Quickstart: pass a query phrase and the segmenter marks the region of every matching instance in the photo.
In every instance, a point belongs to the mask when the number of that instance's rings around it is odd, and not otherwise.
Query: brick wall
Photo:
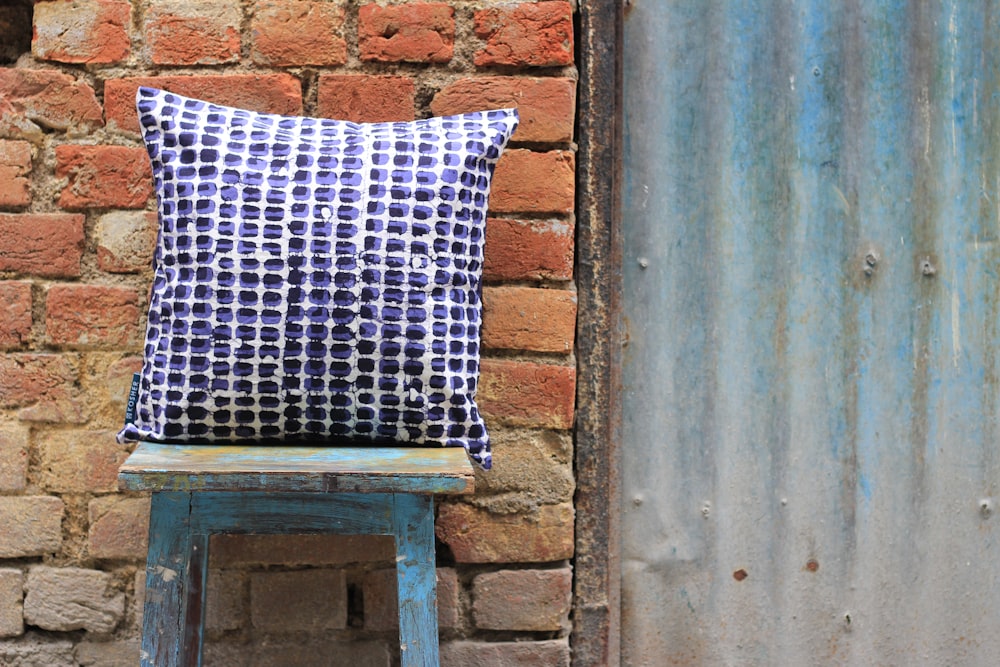
[[[451,665],[568,665],[573,541],[572,432],[574,403],[574,98],[573,4],[562,1],[475,0],[421,1],[309,0],[25,0],[0,7],[0,262],[0,664],[91,665],[136,664],[149,498],[116,492],[116,468],[128,453],[112,439],[123,417],[128,381],[138,367],[155,224],[148,164],[138,137],[132,94],[140,83],[263,111],[337,117],[360,121],[397,120],[517,104],[523,121],[497,171],[488,224],[481,402],[494,436],[494,471],[479,475],[477,496],[441,505],[437,522],[442,662]],[[209,665],[325,664],[388,665],[398,663],[391,544],[380,537],[216,537],[212,543],[206,658]]]

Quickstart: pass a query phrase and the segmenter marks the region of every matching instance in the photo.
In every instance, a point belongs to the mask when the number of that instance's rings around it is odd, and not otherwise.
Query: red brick
[[[109,559],[127,559],[144,560],[147,552],[150,502],[149,498],[128,498],[114,495],[91,499],[88,507],[89,521],[89,531],[88,536],[89,554],[92,558]]]
[[[25,489],[28,461],[28,429],[16,424],[2,424],[0,428],[0,492],[19,491]]]
[[[34,141],[41,137],[39,127],[62,131],[71,130],[83,133],[104,125],[102,109],[91,86],[85,82],[76,80],[73,76],[54,70],[40,70],[0,68],[0,109],[4,117],[0,122],[0,133],[10,136],[23,136]]]
[[[242,11],[237,0],[157,0],[149,5],[146,14],[145,35],[153,63],[172,65],[197,65],[230,63],[239,60],[241,43],[239,29],[242,19]]]
[[[185,75],[154,77],[132,77],[108,80],[105,84],[105,109],[109,125],[125,131],[138,132],[139,128],[135,105],[136,89],[141,86],[157,88],[223,105],[240,107],[256,111],[283,114],[300,114],[302,110],[302,95],[300,81],[287,73],[275,74]]]
[[[138,294],[132,289],[118,287],[91,285],[67,285],[54,285],[49,289],[46,301],[46,331],[48,339],[54,344],[78,347],[117,347],[135,344],[139,338],[138,324],[139,320]]]
[[[272,0],[257,3],[251,29],[252,38],[251,57],[256,64],[273,66],[322,65],[340,65],[347,61],[346,41],[341,36],[345,13],[341,6],[327,2],[314,2],[303,0]]]
[[[535,513],[497,514],[465,504],[445,503],[440,507],[436,525],[436,534],[451,550],[457,562],[480,563],[550,562],[572,558],[574,545],[573,503],[540,506]]]
[[[117,63],[127,58],[130,51],[128,29],[131,19],[130,3],[112,0],[58,0],[50,2],[37,2],[34,8],[34,33],[32,48],[34,54],[38,59],[70,63],[99,64]]]
[[[445,63],[452,59],[455,29],[453,8],[446,4],[438,3],[412,3],[407,5],[381,6],[372,4],[364,5],[359,9],[359,47],[362,60],[384,62],[416,62]]]
[[[396,568],[368,571],[365,575],[362,583],[364,606],[364,630],[369,631],[386,631],[398,629],[397,578]],[[461,586],[454,568],[437,568],[437,607],[439,628],[455,628],[459,625],[460,603],[459,593]]]
[[[79,277],[84,241],[84,216],[76,214],[48,214],[38,213],[8,214],[0,213],[0,270],[47,277]]]
[[[554,570],[509,570],[479,574],[472,581],[473,615],[476,626],[482,629],[528,631],[561,631],[568,625],[572,588],[572,573],[568,567]]]
[[[30,337],[32,325],[32,304],[31,283],[23,281],[0,281],[0,349],[12,349],[24,346]]]
[[[62,542],[61,524],[65,505],[59,498],[46,496],[15,496],[13,497],[0,497],[0,534],[3,538],[0,542],[0,558],[19,558],[37,556],[58,551]]]
[[[29,204],[31,200],[30,183],[30,175],[32,168],[31,145],[26,141],[8,141],[0,140],[0,206],[19,207]]]
[[[478,391],[478,402],[483,414],[513,425],[567,429],[572,426],[575,400],[575,371],[574,367],[506,360],[483,359],[481,363],[481,376]]]
[[[148,157],[144,149],[120,146],[61,145],[56,147],[56,177],[69,179],[68,185],[63,189],[58,202],[61,207],[69,209],[79,209],[97,207],[143,208],[152,194],[152,176]]]
[[[573,63],[573,36],[572,7],[568,1],[547,1],[535,3],[524,3],[511,7],[491,8],[475,12],[475,34],[486,41],[485,47],[474,55],[474,63],[479,66],[503,65],[543,67],[569,65]]]
[[[435,95],[431,103],[431,110],[436,115],[453,115],[485,109],[517,107],[519,115],[519,126],[512,139],[521,142],[570,142],[573,136],[575,113],[575,80],[568,78],[544,77],[485,76],[462,78],[447,86]]]
[[[412,78],[401,76],[346,75],[335,75],[323,74],[319,78],[317,113],[322,117],[359,122],[407,121],[414,118],[415,84]]]
[[[343,570],[313,569],[288,572],[262,572],[251,575],[251,619],[254,628],[259,631],[292,631],[319,632],[346,628],[347,610],[346,579]]]
[[[17,415],[20,419],[28,421],[80,423],[86,419],[78,388],[78,374],[65,356],[57,354],[0,354],[0,408],[21,408]]]
[[[489,287],[483,290],[484,311],[482,337],[484,349],[506,349],[569,354],[573,348],[576,320],[576,299],[574,293],[564,290],[523,287]]]
[[[574,209],[575,199],[575,155],[569,151],[553,151],[541,153],[523,149],[508,149],[503,154],[496,168],[489,204],[492,212],[571,213]]]
[[[558,220],[544,220],[530,221],[490,218],[486,227],[486,249],[484,257],[484,275],[487,280],[553,280],[564,281],[572,279],[574,255],[574,230],[572,224]]]
[[[443,643],[441,647],[440,658],[440,667],[465,667],[472,664],[478,667],[570,667],[570,650],[567,638],[553,640],[505,642],[471,641],[467,640]]]
[[[112,492],[117,490],[117,469],[129,454],[126,446],[116,443],[114,431],[96,430],[73,430],[48,431],[38,435],[36,442],[39,460],[38,484],[48,491],[58,493],[91,493]]]
[[[156,213],[143,211],[114,211],[104,215],[98,220],[97,233],[97,252],[98,266],[101,270],[114,273],[137,273],[151,266],[157,234],[158,218]]]
[[[375,535],[257,535],[221,534],[212,536],[210,552],[211,567],[257,567],[277,564],[294,565],[340,565],[363,562],[390,561],[396,554],[391,537]]]

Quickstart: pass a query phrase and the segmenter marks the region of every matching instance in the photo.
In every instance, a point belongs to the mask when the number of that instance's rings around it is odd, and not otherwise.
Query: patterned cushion
[[[137,106],[158,196],[160,229],[136,417],[119,435],[120,441],[209,442],[290,442],[307,441],[464,446],[479,465],[490,468],[488,437],[475,401],[479,365],[481,268],[487,203],[494,166],[517,124],[517,111],[506,109],[406,122],[369,124],[264,114],[221,106],[143,87],[137,92]]]

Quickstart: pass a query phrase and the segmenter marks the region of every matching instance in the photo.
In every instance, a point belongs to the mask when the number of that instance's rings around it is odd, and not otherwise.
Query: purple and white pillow
[[[396,123],[359,124],[333,120],[272,115],[221,106],[154,89],[139,88],[136,103],[158,197],[160,228],[136,416],[118,435],[120,441],[209,442],[339,442],[463,446],[480,466],[490,468],[489,438],[475,401],[478,378],[481,312],[481,274],[487,204],[494,167],[517,124],[517,111],[506,109]]]

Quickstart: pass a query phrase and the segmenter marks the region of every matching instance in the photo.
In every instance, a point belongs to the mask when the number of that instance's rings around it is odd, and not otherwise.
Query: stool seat
[[[141,664],[159,667],[201,665],[209,538],[214,533],[287,534],[319,533],[391,535],[395,536],[400,630],[401,664],[405,667],[435,667],[438,663],[433,494],[466,494],[474,492],[474,471],[463,448],[172,445],[141,442],[119,469],[120,489],[152,492],[146,579]]]
[[[474,472],[463,448],[455,448],[240,446],[204,445],[176,445],[141,442],[119,469],[119,487],[136,491],[218,491],[335,492],[465,494],[474,491]]]

